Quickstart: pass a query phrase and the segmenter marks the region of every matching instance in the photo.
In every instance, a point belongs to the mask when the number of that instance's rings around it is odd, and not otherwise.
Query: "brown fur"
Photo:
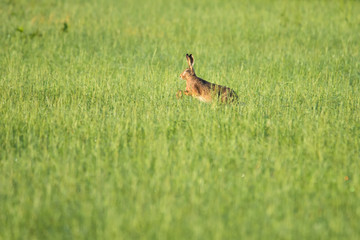
[[[238,99],[237,94],[231,89],[227,87],[211,83],[207,81],[196,76],[193,66],[194,64],[194,59],[192,55],[186,54],[186,58],[189,66],[180,76],[181,79],[186,80],[186,90],[184,91],[179,90],[176,95],[179,98],[183,96],[183,94],[194,97],[204,102],[210,102],[216,99],[223,103],[233,102]]]

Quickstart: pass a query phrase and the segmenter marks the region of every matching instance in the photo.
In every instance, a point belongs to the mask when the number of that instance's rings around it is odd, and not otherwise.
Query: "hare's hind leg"
[[[237,94],[231,89],[226,89],[226,91],[222,94],[221,98],[221,102],[226,103],[233,103],[237,101],[238,99]]]

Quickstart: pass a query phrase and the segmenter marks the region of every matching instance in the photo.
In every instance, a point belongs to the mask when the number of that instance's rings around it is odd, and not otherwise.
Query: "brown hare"
[[[184,72],[180,74],[180,78],[186,81],[186,90],[184,91],[179,90],[176,95],[178,99],[183,96],[183,94],[194,97],[203,102],[210,102],[214,100],[218,100],[223,103],[228,103],[236,101],[238,97],[234,90],[227,87],[211,83],[200,78],[196,76],[193,66],[194,64],[194,59],[192,55],[186,54],[186,58],[189,66]]]

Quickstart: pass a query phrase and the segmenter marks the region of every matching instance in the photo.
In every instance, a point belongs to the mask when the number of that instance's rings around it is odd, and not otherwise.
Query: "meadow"
[[[214,0],[210,1],[142,0],[67,1],[3,0],[0,6],[0,239],[347,239],[360,239],[360,33],[360,1]],[[209,81],[230,87],[236,91],[242,104],[226,105],[214,103],[207,104],[188,97],[178,100],[175,96],[177,90],[185,88],[185,82],[178,77],[186,67],[185,53],[194,54],[196,74]]]

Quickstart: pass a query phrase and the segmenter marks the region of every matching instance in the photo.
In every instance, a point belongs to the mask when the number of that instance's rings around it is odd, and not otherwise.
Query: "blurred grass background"
[[[0,4],[0,152],[0,239],[356,239],[360,237],[358,223],[360,219],[359,192],[360,122],[359,60],[360,18],[360,2],[356,1],[166,1],[158,0],[150,1],[16,1],[4,0]],[[206,80],[234,88],[245,105],[229,106],[202,103],[192,98],[175,99],[176,90],[185,88],[185,82],[179,79],[179,74],[186,68],[185,53],[194,54],[196,74]]]

